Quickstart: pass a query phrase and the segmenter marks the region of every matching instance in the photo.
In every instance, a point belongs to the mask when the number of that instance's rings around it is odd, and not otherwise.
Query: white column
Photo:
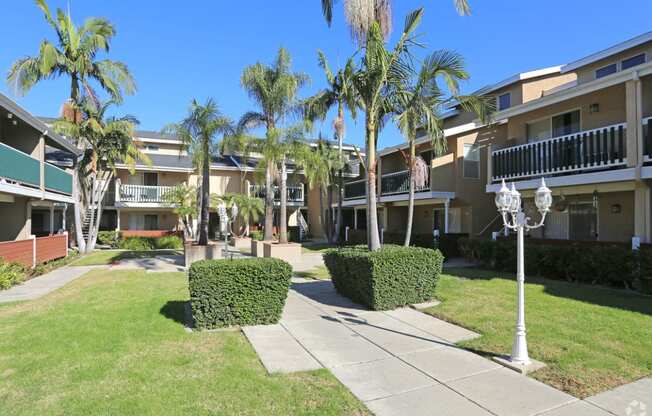
[[[354,229],[356,230],[358,229],[357,218],[357,207],[354,207]]]
[[[52,235],[54,234],[54,203],[51,202],[50,205],[50,221],[49,234]]]
[[[120,219],[121,215],[121,212],[118,208],[116,211],[116,231],[120,231],[121,225]]]
[[[120,178],[116,178],[115,181],[115,202],[121,201],[120,200],[120,194],[121,180]]]
[[[65,231],[63,232],[67,232],[66,222],[66,218],[67,214],[68,204],[64,204],[64,207],[62,213],[62,229]]]
[[[444,203],[444,234],[448,234],[449,226],[449,211],[450,199],[446,199]]]

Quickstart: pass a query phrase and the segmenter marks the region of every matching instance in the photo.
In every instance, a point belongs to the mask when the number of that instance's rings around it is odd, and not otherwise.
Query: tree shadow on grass
[[[525,283],[543,285],[545,293],[550,295],[607,307],[636,312],[652,316],[652,297],[630,290],[614,288],[606,286],[549,279],[538,277],[531,277],[526,274]],[[451,268],[444,270],[443,274],[449,275],[464,279],[475,280],[484,280],[501,279],[515,281],[515,273],[466,268]]]
[[[187,328],[194,328],[194,320],[192,317],[192,313],[191,306],[189,301],[173,300],[167,302],[160,310],[160,314],[167,318],[176,322],[182,325]]]

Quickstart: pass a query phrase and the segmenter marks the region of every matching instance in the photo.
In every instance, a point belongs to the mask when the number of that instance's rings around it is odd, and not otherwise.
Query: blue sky
[[[109,57],[127,63],[138,84],[137,95],[127,97],[117,112],[135,115],[141,122],[140,129],[156,130],[183,117],[192,98],[215,97],[224,113],[235,120],[254,106],[240,87],[239,80],[243,67],[258,61],[271,62],[279,46],[285,46],[292,55],[294,69],[308,74],[313,81],[301,92],[303,96],[311,95],[324,86],[324,76],[317,64],[317,49],[323,50],[333,66],[343,63],[355,50],[344,21],[342,0],[336,6],[333,26],[329,28],[322,18],[319,0],[296,0],[202,1],[176,2],[165,0],[114,1],[88,0],[71,0],[72,17],[80,24],[87,16],[104,16],[115,24],[117,31]],[[418,30],[427,48],[416,52],[420,56],[437,49],[453,49],[464,56],[471,79],[463,88],[468,92],[520,72],[566,63],[652,29],[650,0],[572,0],[470,0],[473,12],[471,17],[457,16],[451,0],[394,0],[394,32],[390,43],[398,36],[405,15],[414,8],[425,6],[424,19]],[[22,56],[36,54],[41,38],[54,39],[53,31],[45,22],[40,11],[31,1],[23,0],[4,5],[0,65],[4,77],[12,62]],[[68,79],[43,81],[23,97],[15,96],[3,82],[0,90],[36,115],[57,116],[64,99],[69,95]],[[348,121],[347,142],[363,145],[363,121],[360,117],[356,123]],[[399,143],[404,140],[393,126],[388,126],[381,134],[379,146],[383,147]],[[326,137],[332,136],[330,120],[316,126],[315,135],[321,130]],[[50,8],[66,7],[66,0],[50,0]]]

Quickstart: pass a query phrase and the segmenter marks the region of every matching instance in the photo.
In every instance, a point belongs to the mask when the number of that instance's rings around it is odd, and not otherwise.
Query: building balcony
[[[343,199],[346,200],[365,198],[366,196],[366,179],[359,180],[348,182],[344,184],[343,194]]]
[[[303,204],[304,200],[304,185],[287,185],[287,203],[294,205],[299,204]],[[253,184],[249,184],[249,195],[255,197],[260,198],[264,200],[266,193],[265,186]],[[276,204],[280,204],[280,189],[278,186],[274,186],[274,199]]]
[[[403,171],[395,172],[382,175],[381,180],[381,195],[383,196],[409,193],[410,179],[409,171],[407,169]],[[425,186],[415,187],[415,192],[430,191],[429,178],[427,178]]]
[[[174,188],[170,186],[147,186],[143,185],[119,184],[119,190],[115,196],[115,202],[116,206],[123,204],[142,204],[169,205],[169,204],[165,196]]]
[[[532,179],[543,176],[550,177],[575,175],[623,168],[627,166],[626,151],[626,123],[621,123],[592,130],[582,131],[574,134],[553,138],[493,151],[491,155],[491,182],[497,182],[503,180],[523,180]]]
[[[652,162],[652,116],[647,118],[643,119],[643,136],[644,140],[643,145],[643,150],[644,162],[649,163],[647,162]]]
[[[3,143],[0,143],[0,176],[4,181],[29,188],[40,189],[42,185],[44,190],[51,192],[68,196],[72,194],[72,175],[69,173],[53,165],[46,162],[42,162],[38,159],[30,155],[20,151]],[[41,184],[41,164],[43,164],[44,183]]]

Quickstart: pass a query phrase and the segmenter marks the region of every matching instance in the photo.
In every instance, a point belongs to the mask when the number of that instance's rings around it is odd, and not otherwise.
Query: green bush
[[[250,236],[253,240],[262,241],[264,236],[263,231],[259,230],[255,230],[250,232]]]
[[[190,300],[194,319],[198,328],[207,329],[235,325],[273,324],[279,321],[288,292],[292,273],[291,265],[281,260],[272,258],[251,258],[234,260],[204,260],[193,263],[189,271],[189,282]]]
[[[584,283],[631,287],[637,276],[637,262],[635,253],[630,249],[624,246],[614,246],[598,244],[592,245],[569,242],[565,245],[549,244],[532,239],[526,240],[525,260],[526,274],[539,276],[552,279],[558,279]],[[511,238],[505,238],[494,241],[479,239],[460,239],[459,244],[460,251],[464,257],[475,261],[485,268],[514,273],[516,269],[516,247],[515,240]]]
[[[0,258],[0,289],[7,289],[11,287],[24,281],[26,276],[26,268],[19,263],[7,262]]]
[[[183,248],[183,242],[179,236],[168,236],[155,238],[151,237],[128,237],[118,241],[118,247],[121,249],[136,251],[145,251],[163,249],[173,249],[175,250]]]
[[[117,231],[99,231],[98,234],[97,241],[99,244],[108,245],[115,249],[118,245],[118,241],[120,237],[120,233]]]
[[[324,261],[338,292],[345,296],[374,310],[386,310],[409,304],[424,302],[433,298],[437,281],[442,269],[443,257],[439,251],[425,248],[384,245],[379,251],[369,252],[365,246],[347,247],[327,250],[324,255]]]

